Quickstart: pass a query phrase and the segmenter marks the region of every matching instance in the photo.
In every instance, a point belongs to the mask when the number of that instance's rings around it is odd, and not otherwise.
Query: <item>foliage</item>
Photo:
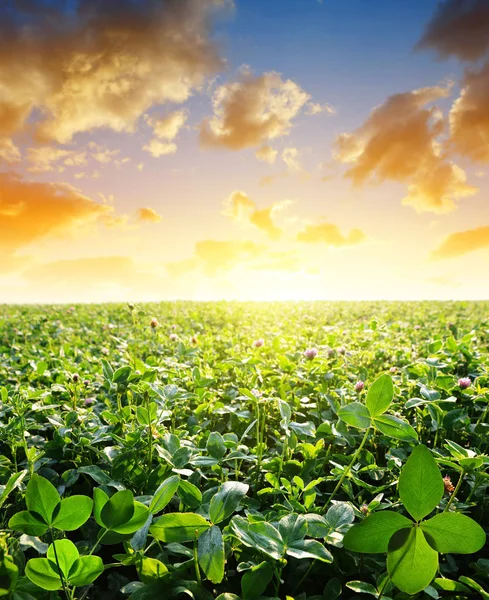
[[[50,306],[0,306],[0,596],[20,600],[67,598],[148,600],[161,597],[229,600],[286,599],[305,600],[354,600],[365,595],[390,600],[480,597],[489,600],[489,561],[487,555],[489,460],[489,305],[485,303],[325,303],[251,304],[181,302],[148,305]],[[317,356],[304,356],[307,348],[318,349]],[[460,386],[459,379],[469,377],[471,386]]]

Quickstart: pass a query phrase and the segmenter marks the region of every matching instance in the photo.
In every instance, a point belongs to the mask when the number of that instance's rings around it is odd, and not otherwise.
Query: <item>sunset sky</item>
[[[146,0],[2,0],[0,7],[0,302],[77,302],[183,299],[277,300],[301,299],[488,299],[489,295],[489,0]]]

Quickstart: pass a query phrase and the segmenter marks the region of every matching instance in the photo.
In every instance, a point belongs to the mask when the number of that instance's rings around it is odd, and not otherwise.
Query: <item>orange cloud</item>
[[[74,12],[55,8],[39,11],[30,3],[23,3],[22,10],[8,3],[0,8],[0,88],[2,92],[0,120],[11,133],[27,127],[27,120],[35,108],[37,118],[34,128],[39,139],[67,143],[76,133],[106,126],[117,131],[133,131],[139,117],[153,105],[165,102],[185,102],[194,88],[203,83],[206,77],[218,71],[223,65],[211,36],[211,16],[216,7],[225,5],[222,0],[189,0],[135,3],[131,0],[79,0]]]
[[[449,115],[451,136],[451,141],[456,151],[474,161],[484,163],[489,163],[489,61],[477,71],[470,70],[465,73],[462,90],[459,97],[454,103]]]
[[[292,122],[310,97],[299,85],[290,80],[283,80],[278,73],[269,72],[259,76],[253,76],[249,73],[244,73],[239,81],[220,86],[216,91],[213,98],[214,116],[203,121],[200,126],[200,140],[203,147],[221,147],[233,150],[259,146],[279,137],[287,135],[292,127]]]
[[[138,219],[141,221],[145,221],[155,223],[161,222],[162,218],[153,208],[147,207],[143,207],[138,209]]]
[[[446,212],[455,209],[455,200],[476,193],[477,189],[467,184],[465,172],[448,158],[438,139],[444,128],[444,118],[436,107],[429,108],[425,106],[449,95],[450,87],[436,86],[390,96],[383,104],[375,108],[364,124],[354,132],[340,135],[336,140],[336,159],[350,166],[344,174],[356,185],[360,185],[368,180],[375,179],[379,182],[390,180],[408,183],[408,194],[403,200],[403,204],[411,205],[419,212]]]
[[[474,61],[483,56],[489,49],[489,2],[485,0],[445,0],[439,3],[434,15],[428,24],[422,37],[418,43],[416,48],[430,48],[436,50],[441,57],[456,56],[465,61]]]
[[[24,181],[19,175],[0,173],[0,252],[12,253],[16,250],[48,235],[67,235],[72,233],[81,226],[98,221],[103,221],[114,209],[110,206],[100,204],[85,196],[74,188],[66,184],[32,182]]]
[[[288,202],[275,203],[268,207],[263,209],[259,209],[254,201],[251,200],[245,192],[235,190],[225,202],[225,207],[223,214],[237,220],[246,221],[252,224],[267,234],[273,240],[279,239],[283,231],[275,223],[273,219],[274,213],[282,209],[290,203]]]
[[[138,265],[131,258],[122,256],[82,258],[70,260],[61,260],[35,266],[25,270],[22,274],[23,278],[36,289],[38,294],[50,301],[75,301],[81,297],[87,300],[98,300],[102,297],[107,300],[117,300],[127,293],[133,296],[144,294],[149,289],[148,282],[152,281],[150,288],[155,290],[161,281],[150,267]]]
[[[437,260],[452,258],[458,257],[484,248],[489,248],[489,226],[484,226],[478,228],[450,234],[432,254],[432,259]]]
[[[331,247],[341,247],[357,245],[366,240],[366,236],[360,229],[353,229],[346,235],[341,232],[337,225],[325,222],[317,225],[307,225],[304,230],[298,233],[296,240],[309,243],[323,243]]]

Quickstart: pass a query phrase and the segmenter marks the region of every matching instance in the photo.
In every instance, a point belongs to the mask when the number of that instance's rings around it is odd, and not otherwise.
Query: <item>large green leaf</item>
[[[75,495],[61,500],[59,511],[53,521],[52,526],[60,530],[67,531],[72,531],[77,529],[87,521],[91,514],[93,505],[92,499],[83,495]]]
[[[109,497],[102,488],[94,488],[93,493],[94,504],[94,508],[93,512],[96,523],[101,527],[105,527],[103,522],[101,518],[101,513],[102,509],[108,501]]]
[[[293,513],[281,518],[278,524],[278,529],[286,545],[297,540],[302,540],[305,536],[307,532],[308,526],[307,520],[301,515]]]
[[[202,493],[199,488],[188,481],[183,480],[179,482],[178,491],[178,496],[186,506],[192,509],[195,509],[201,505],[202,501]]]
[[[247,546],[257,549],[277,560],[281,558],[285,553],[286,547],[282,538],[278,530],[269,523],[265,522],[250,523],[244,518],[238,516],[233,518],[230,524],[231,531],[243,543]]]
[[[449,553],[470,554],[479,551],[484,545],[486,541],[486,535],[481,526],[469,517],[459,513],[453,513],[447,512],[436,515],[430,519],[421,523],[421,527],[429,544],[437,551],[441,553]]]
[[[368,409],[362,404],[358,402],[353,402],[338,409],[338,415],[341,420],[353,427],[361,429],[366,429],[371,426],[371,418]]]
[[[28,561],[25,568],[25,574],[31,582],[32,582],[43,589],[51,591],[55,591],[61,588],[62,586],[61,580],[58,574],[52,569],[50,561],[45,558],[33,558]]]
[[[405,421],[392,415],[381,415],[373,419],[374,424],[381,432],[390,437],[404,441],[410,441],[417,440],[418,438],[416,431]]]
[[[48,480],[36,474],[33,474],[27,486],[25,494],[25,499],[28,510],[39,514],[49,526],[51,523],[54,510],[60,502],[60,498],[57,490]]]
[[[394,534],[390,541],[387,559],[387,568],[391,581],[403,592],[413,595],[421,591],[429,585],[435,576],[438,568],[438,554],[427,542],[422,531],[418,526],[410,529],[403,529]]]
[[[202,533],[198,540],[198,561],[207,578],[212,582],[216,584],[221,582],[224,576],[224,568],[225,560],[223,536],[218,526],[213,526]]]
[[[140,502],[134,501],[134,511],[133,515],[130,520],[125,523],[112,529],[116,533],[126,535],[134,533],[144,526],[150,513],[149,508]]]
[[[61,540],[57,540],[48,547],[47,554],[47,559],[60,568],[64,578],[67,579],[72,566],[79,557],[79,553],[74,543],[67,539],[63,539]]]
[[[287,554],[295,558],[300,559],[310,558],[319,560],[323,562],[329,563],[333,562],[333,557],[331,554],[319,541],[308,539],[306,540],[297,540],[288,545],[286,551]]]
[[[259,564],[246,571],[242,578],[241,583],[242,595],[244,600],[251,600],[260,596],[264,593],[273,576],[273,568],[268,562],[264,561]]]
[[[222,484],[217,493],[212,498],[210,504],[210,519],[214,525],[230,517],[236,509],[242,499],[248,491],[249,487],[248,485],[240,482],[229,482],[229,481]]]
[[[343,544],[346,549],[357,552],[370,554],[387,552],[390,539],[399,530],[412,527],[413,523],[407,518],[397,513],[390,511],[380,511],[372,514],[365,519],[348,530],[343,540]]]
[[[225,446],[223,436],[218,432],[211,432],[209,436],[207,441],[206,448],[209,454],[213,457],[219,460],[225,455],[227,450]]]
[[[19,531],[31,536],[39,536],[44,534],[48,529],[48,525],[42,522],[33,514],[28,511],[21,511],[13,515],[8,524],[9,528],[14,530]]]
[[[82,556],[76,560],[71,569],[69,574],[68,579],[72,586],[77,587],[87,586],[100,576],[104,570],[103,560],[97,556]]]
[[[134,511],[134,501],[132,492],[129,490],[123,490],[115,493],[104,505],[100,513],[101,520],[106,528],[110,530],[118,527],[128,522],[133,517]]]
[[[372,417],[383,414],[389,407],[392,401],[394,395],[394,391],[392,379],[389,375],[383,374],[375,380],[368,390],[366,401],[366,406],[369,412]]]
[[[211,527],[210,523],[200,515],[193,513],[169,513],[156,518],[149,530],[155,539],[168,543],[175,542],[181,543],[195,540],[205,531]]]
[[[152,558],[143,556],[137,563],[137,569],[140,580],[144,583],[148,584],[159,580],[167,576],[169,572],[167,567],[159,560]]]
[[[162,482],[162,484],[157,489],[154,494],[151,502],[149,508],[152,513],[156,514],[165,508],[171,500],[179,487],[180,479],[179,475],[174,475]]]
[[[401,500],[405,508],[416,521],[419,521],[433,511],[440,501],[444,492],[444,483],[438,467],[429,449],[423,445],[419,445],[414,449],[403,468],[399,478],[399,492]]]

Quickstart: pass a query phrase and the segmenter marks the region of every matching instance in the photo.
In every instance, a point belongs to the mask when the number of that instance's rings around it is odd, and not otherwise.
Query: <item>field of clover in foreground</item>
[[[363,598],[489,598],[489,556],[486,538],[489,528],[489,303],[318,303],[258,304],[182,302],[132,306],[122,305],[36,307],[0,306],[0,597],[18,600],[67,598],[148,600],[162,598],[241,600],[269,599],[324,600]]]

